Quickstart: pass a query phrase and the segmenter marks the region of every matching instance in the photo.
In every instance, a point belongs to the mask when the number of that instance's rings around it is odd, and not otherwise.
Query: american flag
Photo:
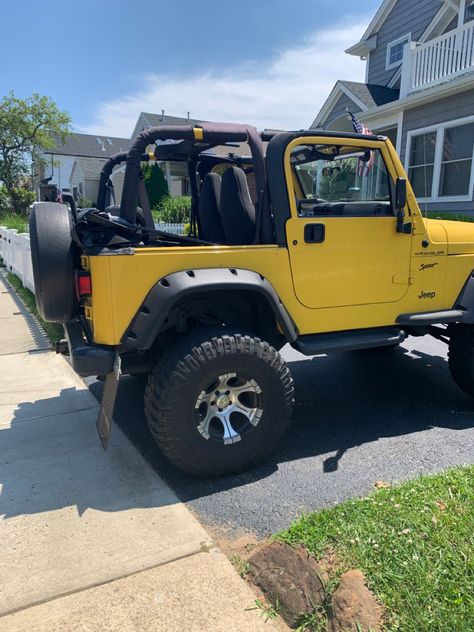
[[[374,159],[374,154],[371,150],[370,154],[370,158],[366,160],[358,158],[357,165],[357,175],[362,176],[368,176],[369,173],[373,165]],[[351,112],[347,110],[352,122],[353,128],[355,133],[359,134],[368,135],[372,135],[372,131],[363,123]]]

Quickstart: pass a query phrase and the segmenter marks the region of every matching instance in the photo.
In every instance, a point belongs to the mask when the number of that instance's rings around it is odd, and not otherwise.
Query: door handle
[[[304,225],[304,239],[305,243],[320,243],[324,242],[325,238],[325,225],[320,223],[313,223]]]

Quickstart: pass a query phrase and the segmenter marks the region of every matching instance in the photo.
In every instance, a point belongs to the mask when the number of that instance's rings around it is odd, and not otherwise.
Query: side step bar
[[[397,317],[397,323],[404,325],[418,326],[423,325],[441,324],[455,322],[462,322],[466,313],[464,310],[456,309],[448,310],[431,312],[402,314]]]
[[[305,355],[315,355],[338,351],[348,351],[360,349],[394,345],[401,343],[405,339],[407,335],[404,331],[397,328],[385,328],[366,329],[307,335],[299,337],[292,345],[296,350]]]

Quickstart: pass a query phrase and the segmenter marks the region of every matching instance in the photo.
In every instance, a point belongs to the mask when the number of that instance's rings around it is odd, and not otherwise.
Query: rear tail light
[[[90,297],[92,293],[91,278],[90,273],[83,271],[76,271],[75,278],[75,282],[76,296],[79,301],[84,298]]]

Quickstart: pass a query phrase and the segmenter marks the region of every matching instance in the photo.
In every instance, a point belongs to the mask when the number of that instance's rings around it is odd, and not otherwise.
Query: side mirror
[[[395,204],[397,211],[403,211],[407,201],[407,184],[405,178],[397,178],[396,182],[395,199]]]
[[[395,192],[395,205],[397,212],[397,232],[408,234],[411,234],[412,230],[412,223],[405,223],[404,208],[407,201],[407,183],[405,178],[397,178]]]

